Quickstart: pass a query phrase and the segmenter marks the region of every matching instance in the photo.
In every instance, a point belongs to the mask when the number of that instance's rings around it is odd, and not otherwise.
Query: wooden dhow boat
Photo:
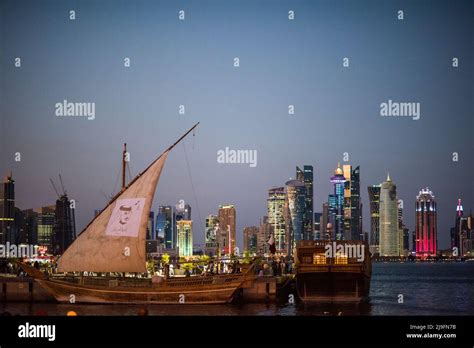
[[[349,302],[363,302],[369,299],[370,283],[372,271],[371,257],[367,243],[363,241],[348,241],[319,240],[315,241],[299,241],[296,248],[296,285],[298,296],[303,302],[314,303]]]
[[[170,151],[200,123],[197,123],[130,182],[128,186],[123,185],[122,189],[90,223],[66,250],[57,261],[57,273],[49,276],[29,266],[22,264],[23,269],[60,302],[89,303],[203,304],[222,303],[230,302],[236,292],[246,280],[254,277],[253,265],[241,273],[168,278],[157,277],[149,278],[97,276],[83,276],[84,272],[96,274],[139,273],[146,273],[146,256],[145,243],[149,213],[161,172]]]

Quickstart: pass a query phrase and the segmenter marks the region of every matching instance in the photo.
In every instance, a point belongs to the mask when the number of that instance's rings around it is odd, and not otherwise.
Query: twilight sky
[[[462,198],[467,211],[474,206],[473,155],[473,77],[474,13],[472,1],[324,1],[234,0],[164,1],[0,1],[0,174],[12,170],[16,181],[16,205],[23,209],[52,204],[56,196],[48,180],[61,172],[68,194],[76,200],[79,232],[93,216],[94,210],[102,208],[115,188],[120,167],[122,142],[129,143],[131,174],[135,175],[198,120],[201,124],[195,134],[172,151],[160,181],[153,206],[176,203],[180,198],[192,205],[195,243],[203,243],[204,235],[186,166],[184,146],[188,155],[202,223],[208,214],[217,212],[219,203],[236,204],[239,245],[244,226],[257,225],[266,211],[267,190],[295,176],[295,165],[313,164],[315,175],[315,211],[319,211],[332,189],[329,178],[347,151],[352,165],[360,165],[364,229],[370,231],[367,186],[384,181],[388,169],[404,205],[404,221],[413,231],[415,197],[420,189],[429,185],[438,201],[438,238],[441,249],[449,246],[449,229],[454,221],[457,198]],[[408,117],[380,117],[380,104],[389,100],[421,103],[421,118],[415,121]],[[66,99],[72,102],[95,102],[95,119],[55,116],[55,104]],[[258,151],[258,165],[217,163],[217,151],[225,148]],[[178,21],[178,10],[185,10],[186,21]],[[295,10],[295,20],[288,21],[288,10]],[[69,20],[69,10],[76,10],[76,21]],[[397,20],[397,10],[404,10],[404,21]],[[131,68],[124,67],[124,57],[131,58]],[[452,57],[459,58],[459,67],[452,68]],[[295,105],[295,115],[288,115],[289,104]],[[233,58],[240,58],[240,68],[233,67]],[[179,105],[185,105],[186,115],[178,114]],[[344,56],[351,60],[348,68],[342,66]],[[21,162],[15,162],[14,153],[21,152]],[[21,67],[14,66],[16,56],[21,58]],[[458,153],[459,162],[453,162],[453,151]]]

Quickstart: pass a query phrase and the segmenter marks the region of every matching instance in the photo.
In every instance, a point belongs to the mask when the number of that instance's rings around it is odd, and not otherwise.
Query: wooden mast
[[[124,145],[122,156],[122,184],[121,188],[122,192],[125,188],[126,186],[126,163],[127,145],[125,142]]]

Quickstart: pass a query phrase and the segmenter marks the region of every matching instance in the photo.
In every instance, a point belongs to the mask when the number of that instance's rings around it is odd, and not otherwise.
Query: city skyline
[[[16,202],[23,209],[52,205],[56,199],[48,180],[61,172],[71,199],[75,199],[78,233],[92,219],[94,210],[104,208],[104,193],[118,192],[114,185],[120,166],[122,142],[127,142],[132,176],[143,170],[150,161],[195,121],[202,121],[196,133],[173,151],[165,168],[154,200],[153,209],[183,199],[200,210],[193,210],[195,242],[204,242],[204,217],[216,213],[217,206],[227,203],[235,205],[237,213],[236,240],[241,247],[243,227],[256,225],[267,212],[268,188],[283,186],[294,174],[295,165],[311,165],[314,169],[314,212],[319,212],[332,190],[329,178],[337,162],[359,166],[364,231],[370,232],[368,186],[382,183],[388,170],[397,185],[398,196],[405,202],[404,220],[410,231],[414,231],[416,195],[421,187],[430,187],[437,196],[439,247],[448,248],[458,198],[462,199],[466,214],[473,205],[472,82],[470,39],[472,31],[467,2],[448,3],[435,0],[429,9],[418,3],[400,3],[407,15],[404,21],[396,20],[397,5],[367,1],[367,12],[362,13],[358,4],[342,1],[333,7],[326,3],[303,1],[299,3],[284,1],[269,8],[261,1],[243,3],[210,1],[184,6],[188,17],[183,23],[178,18],[179,4],[149,2],[142,8],[125,2],[105,2],[91,4],[55,3],[30,4],[2,2],[0,10],[10,14],[5,17],[1,61],[2,79],[0,137],[0,173],[2,177],[12,169],[17,187]],[[407,118],[381,117],[379,106],[389,100],[421,103],[421,117],[416,121]],[[95,120],[55,116],[55,104],[64,100],[96,103]],[[225,148],[258,150],[258,163],[255,168],[245,164],[222,164],[217,161],[217,152]],[[76,7],[77,19],[71,23],[67,16],[71,6]],[[295,21],[288,21],[287,14],[291,7],[296,13]],[[459,67],[451,67],[453,56],[459,58]],[[240,57],[240,68],[234,68],[234,57]],[[122,61],[130,57],[130,68],[125,68]],[[349,67],[343,67],[343,57],[349,57]],[[21,68],[14,65],[16,57],[21,57]],[[193,183],[189,179],[187,161],[191,169]],[[186,114],[180,114],[180,105],[185,106]],[[294,114],[289,114],[289,105],[294,105]],[[21,161],[15,161],[16,153],[21,153]],[[348,19],[337,27],[341,17]]]
[[[152,208],[150,211],[150,220],[147,226],[153,226],[154,230],[150,234],[153,240],[157,239],[162,236],[165,249],[166,248],[173,248],[173,244],[177,243],[172,241],[177,239],[177,228],[175,225],[181,220],[188,220],[191,224],[191,206],[183,200],[181,198],[176,205],[158,205],[156,210]],[[404,209],[402,200],[397,197],[396,195],[394,204],[398,206],[397,210],[393,212],[393,218],[397,217],[401,221],[403,226],[398,226],[399,229],[407,225],[403,216]],[[269,191],[270,198],[267,198],[267,213],[260,218],[269,218],[272,212],[270,202],[271,196],[280,190],[280,195],[286,196],[287,194],[283,187],[271,187]],[[254,227],[253,225],[243,226],[241,236],[237,237],[233,237],[233,243],[236,243],[237,247],[245,246],[245,230],[250,227]],[[458,216],[460,210],[464,210],[465,216],[472,214],[472,208],[464,209],[465,205],[461,205],[463,199],[457,199],[456,210],[455,216]],[[19,208],[15,204],[15,208],[19,209],[24,212],[33,211],[39,211],[46,208],[53,207],[55,206],[53,205],[38,207]],[[416,204],[415,208],[416,214],[416,218],[418,221],[418,210],[419,198],[422,192],[430,192],[428,186],[420,191],[416,197]],[[436,230],[436,224],[435,227],[435,236],[436,240],[434,250],[449,249],[449,246],[439,247],[437,241],[439,236]],[[364,229],[369,239],[368,242],[372,245],[373,241],[372,230],[372,226],[369,226],[369,229]],[[203,244],[203,242],[207,242],[205,236],[201,239],[199,235],[192,233],[193,238],[197,237],[197,244]],[[305,183],[298,180],[291,180],[285,184],[288,186],[296,185],[299,181],[303,187]],[[207,234],[208,219],[212,217],[218,221],[218,216],[214,215],[211,213],[205,218],[206,224],[206,236]],[[221,204],[216,211],[223,208],[230,208],[234,209],[234,205],[230,204],[224,205]],[[168,222],[162,221],[163,227],[159,222],[159,218],[162,214],[170,216],[162,218],[169,220]],[[412,237],[417,234],[416,228],[418,223],[417,221],[413,230],[408,229]],[[301,226],[301,232],[305,231],[303,222],[304,218],[303,214],[299,223]],[[12,176],[6,176],[5,178],[6,182],[14,180]],[[368,187],[369,189],[376,187],[381,187],[383,183],[382,184],[372,185]],[[274,227],[273,223],[269,223],[272,235]],[[391,179],[388,173],[386,181],[391,182]],[[93,215],[97,215],[100,210],[95,210]],[[238,229],[231,234],[233,235],[237,235]],[[452,238],[451,233],[452,225],[450,228],[450,238]],[[336,172],[337,174],[340,168],[339,164]],[[306,197],[306,191],[301,193]],[[413,244],[410,250],[415,249]],[[286,209],[283,205],[280,209]],[[73,215],[76,209],[72,209]],[[163,212],[163,209],[167,209],[167,212]],[[321,214],[321,212],[313,212],[317,214]],[[155,211],[156,213],[156,224],[155,221]],[[301,204],[304,205],[303,198]],[[330,213],[328,213],[328,218],[330,218]],[[227,245],[225,240],[223,244]],[[167,231],[171,226],[171,230]],[[313,234],[317,231],[313,230]],[[330,194],[329,197],[334,196]],[[60,201],[61,197],[57,199]],[[343,209],[347,208],[345,205]],[[234,212],[233,214],[239,215]],[[328,203],[327,201],[323,205]],[[370,211],[368,213],[370,217]],[[268,221],[272,221],[270,218]],[[451,244],[451,239],[449,241]]]

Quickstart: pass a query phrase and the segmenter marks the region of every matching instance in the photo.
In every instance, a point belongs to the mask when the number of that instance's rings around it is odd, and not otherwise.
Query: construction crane
[[[52,186],[58,197],[59,199],[60,195],[55,185],[53,180],[50,178],[50,183],[51,181]]]
[[[67,193],[64,187],[62,179],[61,174],[59,174],[59,178],[63,193],[64,196],[67,196]]]

